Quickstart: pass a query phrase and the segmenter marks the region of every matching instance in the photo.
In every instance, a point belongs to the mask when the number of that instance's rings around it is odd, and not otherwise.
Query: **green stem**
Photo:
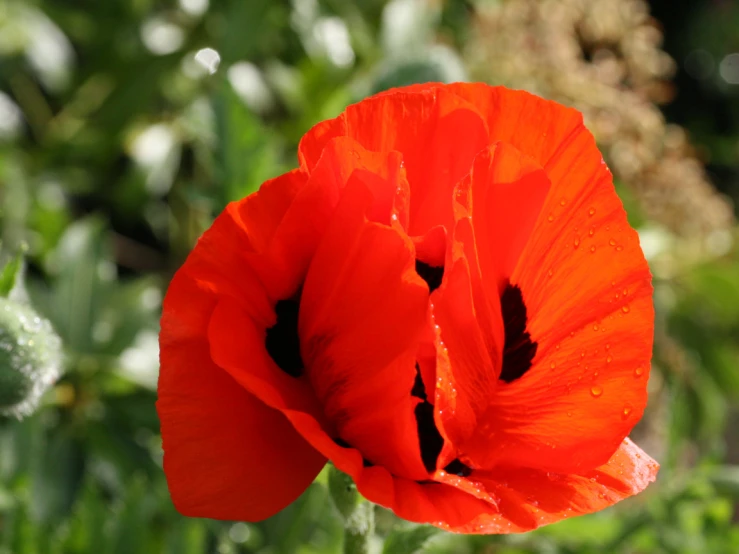
[[[368,554],[369,550],[370,539],[374,533],[374,506],[359,495],[353,482],[349,476],[332,466],[329,471],[328,482],[330,494],[335,505],[344,520],[344,554]]]

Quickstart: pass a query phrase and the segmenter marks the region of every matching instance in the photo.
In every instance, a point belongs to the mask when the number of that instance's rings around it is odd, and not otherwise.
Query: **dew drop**
[[[588,211],[590,217],[594,216],[594,215],[596,212],[595,208],[590,208],[589,213]]]
[[[570,417],[572,417],[572,413],[571,412],[567,412],[567,416]]]
[[[624,247],[620,245],[616,247],[615,250],[619,252],[622,251],[623,251]]]
[[[623,419],[626,419],[631,413],[633,408],[628,404],[627,404],[623,407],[622,414]]]
[[[596,250],[596,248],[593,244],[590,249],[591,253],[594,253]]]
[[[623,307],[622,305],[621,311],[624,313],[629,313],[630,311],[630,307],[628,305],[624,305]]]
[[[551,369],[555,369],[556,365],[556,363],[555,362],[551,362],[550,367]]]
[[[603,389],[601,386],[595,385],[591,387],[590,392],[592,396],[596,398],[600,397],[603,393]]]
[[[549,222],[553,222],[554,220],[554,216],[551,214],[550,214],[547,219]]]
[[[579,238],[575,238],[574,243],[574,248],[578,248],[580,244],[580,240]]]
[[[611,363],[613,361],[613,357],[610,355],[608,355],[606,359],[606,363]]]
[[[564,199],[561,199],[560,204],[561,206],[565,206],[566,202],[566,199],[562,198]]]
[[[589,231],[589,236],[593,237],[592,236],[594,235],[595,229],[594,227],[591,227]]]
[[[554,270],[550,269],[548,271],[548,276],[551,277],[553,276],[553,271]]]
[[[397,221],[398,219],[398,215],[394,213],[394,214],[391,215],[391,220],[393,221]]]
[[[596,324],[593,325],[593,330],[597,332],[599,330],[599,326]]]
[[[640,377],[644,374],[644,369],[641,367],[637,367],[634,371],[634,373],[635,377],[639,378]]]
[[[615,246],[616,245],[616,241],[614,239],[610,239],[609,241],[609,245],[611,246]]]

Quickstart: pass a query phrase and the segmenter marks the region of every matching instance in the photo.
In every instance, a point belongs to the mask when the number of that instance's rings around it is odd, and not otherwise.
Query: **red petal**
[[[510,90],[504,87],[493,87],[480,83],[457,83],[443,86],[443,90],[459,96],[474,106],[486,123],[489,130],[490,143],[503,142],[510,144],[543,167],[553,185],[558,186],[570,178],[569,172],[582,153],[591,149],[592,137],[583,125],[582,116],[578,111],[544,99],[523,91]]]
[[[411,207],[409,235],[422,235],[437,224],[450,224],[452,212],[451,194],[454,186],[468,171],[475,154],[489,143],[487,129],[474,108],[459,97],[444,90],[432,90],[424,94],[401,91],[379,95],[351,106],[338,118],[317,125],[303,137],[299,150],[300,165],[311,170],[317,162],[319,154],[331,138],[339,136],[351,137],[369,150],[381,152],[399,151],[403,156],[411,189]]]
[[[269,258],[274,267],[268,286],[275,290],[274,294],[280,300],[294,295],[305,277],[311,260],[339,201],[343,189],[351,179],[360,181],[372,191],[374,201],[369,216],[379,221],[388,222],[394,207],[400,218],[406,218],[406,209],[399,200],[407,187],[399,153],[394,152],[382,153],[369,152],[350,138],[340,137],[331,140],[324,145],[320,158],[312,169],[308,183],[297,196],[282,220],[270,246]]]
[[[528,313],[527,329],[539,346],[531,368],[518,380],[499,386],[486,422],[487,430],[478,437],[478,446],[496,445],[485,454],[485,467],[502,464],[571,473],[605,463],[641,416],[647,399],[646,388],[653,333],[652,291],[649,271],[635,232],[628,225],[625,213],[591,135],[581,131],[569,138],[568,147],[550,158],[548,168],[569,168],[566,180],[552,177],[552,186],[537,223],[510,279],[521,289]]]
[[[476,158],[469,179],[468,210],[472,218],[480,270],[489,296],[499,296],[503,291],[532,232],[550,188],[550,181],[538,163],[507,143],[497,143],[482,151]]]
[[[476,315],[471,284],[470,270],[467,261],[463,258],[450,265],[445,272],[443,285],[432,297],[434,312],[434,324],[438,326],[438,354],[436,362],[436,393],[435,408],[437,425],[442,435],[460,448],[475,430],[479,418],[486,413],[497,382],[500,360],[492,357]],[[438,465],[442,468],[457,455],[449,449],[440,458]]]
[[[249,238],[252,249],[258,252],[264,252],[269,244],[284,216],[297,195],[307,182],[308,176],[304,171],[296,169],[263,183],[257,192],[234,204],[239,221]]]
[[[643,490],[656,478],[659,465],[629,440],[625,439],[609,461],[596,469],[578,474],[556,474],[522,468],[510,469],[499,469],[488,473],[476,472],[469,479],[478,483],[493,497],[497,499],[497,508],[489,504],[487,513],[482,513],[472,521],[460,527],[446,527],[456,532],[471,533],[500,533],[523,532],[567,518],[599,511]]]
[[[205,336],[205,328],[214,304],[213,296],[183,272],[173,279],[165,301],[161,335],[161,364],[157,408],[161,422],[164,453],[164,467],[173,500],[178,510],[186,516],[234,520],[258,521],[273,515],[296,499],[313,480],[325,462],[325,458],[300,436],[281,413],[266,406],[241,387],[211,360]]]
[[[309,378],[329,420],[336,423],[339,437],[360,450],[367,459],[390,470],[393,474],[414,479],[425,479],[428,475],[421,462],[414,411],[417,400],[410,395],[415,377],[415,359],[419,336],[427,314],[428,290],[414,269],[415,258],[411,241],[390,227],[367,221],[366,215],[372,210],[373,195],[358,182],[347,186],[344,196],[316,254],[305,282],[300,309],[299,335]]]

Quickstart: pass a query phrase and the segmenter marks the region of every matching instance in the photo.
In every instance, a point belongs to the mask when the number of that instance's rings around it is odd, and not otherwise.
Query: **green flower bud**
[[[29,306],[0,297],[0,415],[12,415],[19,418],[29,414],[34,410],[40,397],[59,377],[62,359],[62,348],[61,341],[53,329],[49,321],[41,317]]]

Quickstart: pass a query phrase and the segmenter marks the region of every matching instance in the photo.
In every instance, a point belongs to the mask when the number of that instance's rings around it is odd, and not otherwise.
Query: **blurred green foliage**
[[[214,215],[229,201],[250,194],[262,181],[294,166],[297,141],[310,126],[374,91],[412,82],[465,80],[464,49],[474,18],[473,2],[417,0],[103,0],[3,0],[0,5],[0,229],[6,257],[28,245],[28,291],[36,309],[51,320],[66,345],[66,372],[37,414],[22,421],[0,419],[0,552],[4,554],[105,553],[329,553],[341,550],[342,520],[329,504],[325,472],[294,505],[261,524],[186,519],[172,508],[161,467],[161,449],[154,403],[158,363],[157,320],[166,283]],[[463,537],[409,525],[377,507],[377,533],[388,537],[384,552],[477,553],[739,553],[739,255],[731,242],[721,256],[696,263],[685,261],[674,236],[653,236],[659,347],[656,352],[651,405],[636,434],[663,465],[658,482],[642,495],[598,514],[570,520],[521,536]],[[634,224],[648,226],[635,201],[624,196]],[[721,149],[730,139],[736,148],[739,131],[735,124],[729,137],[721,130]]]

